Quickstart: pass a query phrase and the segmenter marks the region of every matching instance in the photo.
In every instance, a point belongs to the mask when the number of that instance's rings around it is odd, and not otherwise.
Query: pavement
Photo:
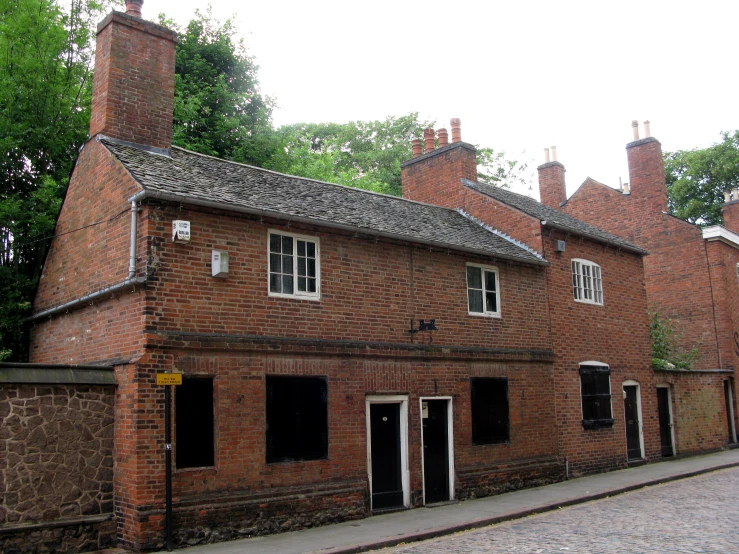
[[[363,519],[287,533],[192,547],[182,550],[184,554],[352,554],[446,535],[461,531],[485,526],[611,496],[645,487],[698,475],[720,469],[739,466],[739,448],[710,454],[682,458],[574,479],[550,485],[478,499],[373,516]]]

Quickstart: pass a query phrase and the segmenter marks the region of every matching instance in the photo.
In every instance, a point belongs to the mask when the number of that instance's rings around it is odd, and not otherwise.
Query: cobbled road
[[[384,554],[429,554],[535,553],[539,554],[624,553],[739,553],[739,468],[732,468],[652,487],[608,498],[437,539],[375,551]]]

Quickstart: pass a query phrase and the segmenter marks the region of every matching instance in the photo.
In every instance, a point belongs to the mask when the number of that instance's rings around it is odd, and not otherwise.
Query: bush
[[[650,333],[652,341],[652,368],[657,369],[691,369],[693,363],[699,356],[698,348],[694,347],[687,351],[677,344],[682,336],[676,328],[672,319],[662,316],[656,312],[651,314],[650,325]]]

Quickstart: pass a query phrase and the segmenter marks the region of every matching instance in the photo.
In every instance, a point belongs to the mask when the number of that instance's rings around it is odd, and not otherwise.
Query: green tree
[[[655,312],[650,315],[650,333],[652,341],[652,364],[654,368],[659,369],[677,368],[682,369],[691,369],[693,362],[699,358],[698,348],[694,347],[687,351],[679,345],[683,335],[677,329],[674,321]]]
[[[91,94],[94,25],[110,5],[88,0],[75,0],[63,4],[53,0],[0,0],[0,153],[0,289],[4,290],[0,303],[0,357],[24,358],[26,348],[20,320],[29,310],[48,241],[77,152],[87,137]]]
[[[236,28],[229,19],[222,23],[212,17],[210,6],[204,14],[198,11],[184,30],[178,30],[179,36],[176,52],[175,97],[173,139],[174,144],[202,153],[240,162],[261,166],[267,165],[278,152],[279,147],[271,122],[274,101],[260,93],[257,75],[258,67],[247,51],[243,41],[235,39]],[[173,24],[160,16],[162,22],[174,28]]]
[[[721,207],[724,201],[723,191],[739,187],[739,130],[732,132],[722,132],[722,141],[707,148],[684,151],[666,152],[664,157],[669,209],[672,214],[693,223],[709,225],[719,224],[723,222]]]
[[[301,124],[282,126],[277,132],[283,145],[283,155],[275,157],[270,168],[286,173],[399,196],[402,192],[400,163],[412,158],[411,140],[422,137],[424,128],[434,128],[435,122],[420,120],[416,112],[404,116],[387,118],[381,121],[356,121],[347,123]],[[527,176],[527,165],[509,159],[505,153],[478,147],[478,177],[480,181],[507,188],[515,183],[529,183],[531,178]]]

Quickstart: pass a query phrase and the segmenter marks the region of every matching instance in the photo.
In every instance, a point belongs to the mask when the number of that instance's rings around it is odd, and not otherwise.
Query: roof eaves
[[[541,225],[555,229],[574,235],[582,236],[591,240],[640,255],[649,255],[648,251],[635,246],[614,241],[577,229],[567,226],[561,225],[551,221],[546,220],[542,220]]]

